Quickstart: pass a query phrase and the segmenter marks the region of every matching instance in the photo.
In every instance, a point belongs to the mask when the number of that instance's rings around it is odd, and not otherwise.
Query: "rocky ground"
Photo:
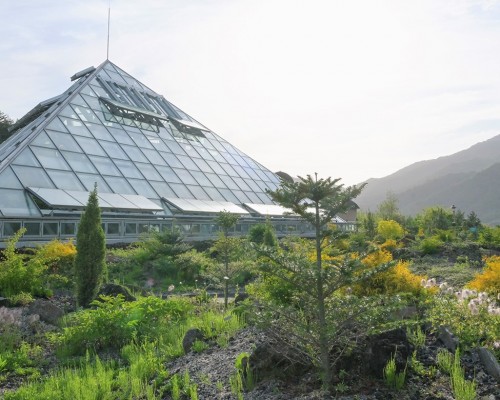
[[[250,365],[257,379],[254,389],[244,393],[244,400],[282,400],[295,399],[310,400],[317,399],[370,400],[396,399],[401,400],[438,399],[453,400],[449,377],[442,373],[436,368],[434,374],[419,375],[408,365],[405,388],[397,392],[387,388],[381,375],[387,359],[397,350],[397,360],[402,367],[414,351],[403,330],[394,331],[371,338],[339,363],[334,384],[335,389],[330,395],[320,391],[320,382],[313,369],[293,361],[290,352],[263,332],[249,326],[231,339],[225,348],[210,342],[208,348],[200,352],[189,351],[189,344],[184,356],[164,365],[171,374],[177,373],[183,375],[188,370],[192,381],[198,385],[198,399],[237,399],[231,390],[230,379],[236,373],[235,360],[243,352],[250,353]],[[4,319],[11,315],[20,324],[25,334],[38,334],[57,329],[52,323],[52,318],[58,318],[62,310],[69,311],[75,307],[70,297],[50,300],[40,300],[28,307],[13,309],[0,315]],[[461,360],[467,378],[477,381],[478,400],[500,400],[500,377],[494,379],[481,360],[477,349],[463,353]],[[417,351],[418,358],[427,372],[436,366],[436,356],[438,349],[455,344],[447,338],[428,332],[425,346]],[[23,379],[14,379],[0,382],[0,397],[3,390],[13,389],[21,383]],[[57,361],[49,351],[46,358],[51,362],[44,368],[45,372]]]
[[[401,331],[395,335],[382,336],[371,342],[353,356],[355,360],[344,360],[345,367],[351,364],[351,368],[342,373],[342,379],[336,379],[335,390],[332,394],[326,394],[320,390],[320,385],[317,377],[310,369],[303,367],[301,375],[300,367],[284,359],[279,359],[283,351],[263,333],[249,327],[232,339],[227,347],[221,348],[214,346],[200,353],[190,352],[165,366],[172,373],[183,373],[187,368],[191,377],[198,385],[200,399],[234,399],[229,383],[229,377],[236,372],[234,362],[239,353],[248,352],[257,365],[256,375],[260,375],[259,382],[253,390],[244,394],[244,398],[250,400],[281,400],[298,399],[307,400],[320,399],[371,400],[396,399],[400,400],[435,399],[453,400],[449,377],[437,370],[434,376],[420,376],[408,369],[406,387],[398,392],[387,388],[380,376],[372,376],[369,371],[370,367],[379,365],[386,362],[378,358],[382,354],[373,349],[394,349],[397,344],[400,351],[406,345],[401,342]],[[500,384],[483,367],[476,350],[463,354],[462,361],[467,379],[476,379],[478,400],[500,400]],[[418,358],[427,369],[435,365],[436,352],[445,345],[433,335],[429,335],[426,346],[418,351]],[[274,375],[287,375],[287,368],[293,370],[289,379],[278,378]],[[282,365],[274,365],[279,371],[273,371],[272,362]],[[411,345],[406,344],[408,349],[412,350]]]

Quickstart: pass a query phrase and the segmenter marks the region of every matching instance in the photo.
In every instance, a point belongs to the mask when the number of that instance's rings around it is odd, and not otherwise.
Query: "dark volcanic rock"
[[[183,339],[182,344],[184,351],[185,355],[186,354],[190,352],[193,345],[197,340],[201,341],[205,341],[206,340],[205,336],[201,330],[196,328],[192,328],[194,329],[189,329],[186,333]]]
[[[111,283],[107,283],[101,287],[98,293],[97,297],[98,299],[100,295],[116,297],[116,296],[121,295],[123,296],[125,301],[131,302],[136,300],[136,299],[125,286],[120,285]]]
[[[42,299],[37,299],[32,303],[31,303],[27,310],[28,314],[35,314],[39,315],[40,320],[52,325],[57,325],[60,318],[64,315],[64,311],[59,307],[48,300]]]
[[[269,339],[258,344],[252,352],[249,359],[250,365],[254,373],[258,380],[279,378],[280,379],[296,379],[302,376],[311,369],[312,365],[296,350],[271,339]]]
[[[383,370],[389,360],[394,356],[398,370],[404,370],[408,358],[411,354],[412,346],[408,341],[405,330],[401,329],[397,329],[372,336],[368,340],[366,346],[362,354],[362,362],[368,373],[372,376],[382,378],[383,374]]]

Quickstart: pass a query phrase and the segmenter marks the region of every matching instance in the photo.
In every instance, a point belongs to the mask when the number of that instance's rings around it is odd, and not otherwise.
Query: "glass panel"
[[[219,189],[219,190],[223,195],[226,200],[235,203],[239,203],[239,200],[230,190],[226,189]]]
[[[12,168],[24,186],[27,187],[31,186],[35,187],[39,187],[54,188],[53,184],[43,169],[39,168],[28,167],[20,166],[12,166]]]
[[[177,183],[181,183],[181,181],[171,168],[163,166],[157,166],[156,168],[161,175],[164,179],[165,181],[170,182]]]
[[[134,190],[130,185],[125,178],[117,177],[105,177],[105,179],[108,184],[115,193],[133,194],[137,194]]]
[[[234,177],[233,180],[236,182],[240,189],[241,189],[244,191],[250,191],[251,189],[242,179],[238,177]]]
[[[244,168],[244,169],[251,178],[256,179],[260,179],[256,172],[253,169],[249,168]]]
[[[60,116],[66,117],[74,119],[78,119],[78,116],[71,106],[68,105],[64,107],[59,113]]]
[[[40,132],[31,144],[34,144],[38,146],[46,147],[51,148],[55,148],[55,146],[54,145],[45,132]]]
[[[181,143],[181,145],[185,151],[187,155],[193,158],[194,157],[199,158],[200,156],[197,151],[196,151],[192,145],[184,143]]]
[[[220,166],[217,162],[211,161],[207,161],[207,162],[216,174],[226,174],[225,170],[220,167]]]
[[[223,162],[225,163],[226,161],[217,150],[209,150],[209,152],[215,160],[219,162]]]
[[[138,225],[138,229],[139,233],[148,233],[149,231],[149,224],[147,223],[139,223]]]
[[[168,166],[169,165],[171,167],[184,168],[184,166],[177,158],[174,154],[170,153],[161,153],[162,156],[165,160]]]
[[[71,99],[71,104],[82,106],[86,107],[86,104],[82,97],[79,95],[77,95]]]
[[[248,165],[241,156],[233,154],[233,157],[237,162],[240,166],[244,167],[248,167]]]
[[[244,179],[244,180],[248,186],[249,185],[251,189],[255,192],[261,192],[261,190],[260,188],[253,180],[249,179]]]
[[[53,143],[55,143],[56,147],[61,150],[67,150],[76,152],[80,152],[81,150],[77,143],[75,141],[70,134],[50,130],[46,130],[47,135],[52,139]]]
[[[60,152],[57,150],[50,149],[32,146],[31,149],[42,165],[43,167],[48,168],[60,169],[65,170],[70,170],[69,166],[64,159]]]
[[[264,193],[256,193],[260,199],[261,199],[263,203],[271,203],[272,201],[269,196],[268,196]]]
[[[143,180],[133,179],[129,179],[129,182],[133,187],[137,193],[143,196],[150,198],[158,198],[158,197],[157,193],[153,190],[151,186],[147,181]]]
[[[225,170],[228,175],[235,177],[239,176],[238,175],[234,169],[228,164],[224,163],[220,163],[221,167]]]
[[[194,195],[196,199],[205,200],[211,200],[209,195],[199,186],[187,185],[187,186],[189,189]]]
[[[245,192],[245,194],[252,202],[257,204],[261,203],[261,201],[260,199],[255,193],[251,192]]]
[[[82,96],[89,107],[90,107],[94,110],[100,110],[101,108],[100,102],[98,101],[96,97],[94,97],[87,95],[83,94]]]
[[[109,205],[107,207],[119,209],[129,210],[133,210],[139,208],[119,194],[111,193],[98,193],[99,200],[101,204],[105,207],[105,204]]]
[[[212,184],[204,173],[196,171],[192,171],[189,173],[191,173],[199,184],[203,186],[211,186]]]
[[[2,186],[2,188],[13,189],[23,189],[23,187],[18,179],[10,168],[6,168],[1,174],[0,172],[0,182]]]
[[[166,143],[173,153],[182,155],[186,153],[184,151],[182,148],[177,142],[173,140],[170,140]]]
[[[250,158],[246,156],[242,156],[242,157],[247,164],[251,167],[254,168],[258,168],[258,165]]]
[[[221,152],[221,154],[229,164],[233,164],[233,165],[237,164],[236,160],[228,153]]]
[[[76,223],[72,222],[61,222],[60,226],[61,230],[61,235],[75,235],[76,233]]]
[[[157,139],[154,141],[150,140],[150,142],[154,147],[156,150],[166,152],[170,152],[169,148],[167,147],[161,139]]]
[[[73,105],[73,108],[78,115],[81,120],[87,122],[91,122],[98,123],[100,122],[97,117],[91,109],[86,107],[79,106]]]
[[[120,172],[118,170],[110,159],[108,158],[92,156],[89,156],[94,165],[102,175],[106,175],[121,176]]]
[[[225,201],[225,199],[222,195],[216,188],[212,187],[204,187],[203,189],[205,190],[212,200],[217,201]]]
[[[122,129],[121,129],[109,127],[107,128],[111,134],[115,139],[118,143],[132,145],[134,145],[134,143],[126,132]]]
[[[147,158],[145,157],[139,148],[125,145],[122,145],[123,150],[127,153],[131,160],[138,162],[148,162]]]
[[[48,170],[46,171],[52,180],[59,189],[78,190],[85,190],[74,173],[65,171]]]
[[[160,175],[156,170],[151,164],[147,164],[137,163],[136,165],[145,177],[145,178],[149,180],[153,180],[162,181],[163,180]]]
[[[215,187],[220,188],[225,188],[227,187],[225,183],[220,179],[220,177],[215,174],[207,173],[206,175]]]
[[[31,216],[33,215],[40,216],[38,209],[29,196],[22,190],[0,189],[0,197],[1,201],[0,206],[0,210],[4,216]]]
[[[3,236],[11,236],[18,232],[21,228],[21,222],[9,222],[5,221],[3,225]]]
[[[125,226],[125,234],[137,234],[137,224],[135,223],[126,223]]]
[[[176,169],[174,168],[173,170],[179,177],[182,183],[194,185],[198,183],[196,181],[188,171],[184,169]]]
[[[69,194],[65,191],[61,189],[34,188],[30,188],[32,192],[45,203],[49,206],[56,207],[56,208],[60,207],[81,208],[87,203],[88,197],[88,193],[80,191],[75,193],[83,193],[85,194],[84,198],[80,201],[73,196]]]
[[[100,141],[101,145],[110,157],[124,160],[128,160],[129,158],[123,151],[119,145],[113,142],[104,141]]]
[[[40,165],[29,148],[30,147],[26,147],[12,162],[14,164],[19,164],[29,166],[40,166]]]
[[[90,137],[92,136],[84,124],[80,120],[76,120],[68,118],[62,118],[62,122],[66,127],[69,132],[75,135],[85,136],[86,137]]]
[[[186,168],[192,170],[199,170],[198,166],[188,157],[186,156],[179,155],[177,156],[182,163],[185,167]]]
[[[24,224],[24,228],[26,228],[26,232],[25,235],[28,236],[39,236],[41,232],[41,223],[39,222],[25,222]]]
[[[119,235],[120,233],[120,224],[118,223],[107,223],[107,227],[106,232],[108,235]]]
[[[245,178],[249,178],[249,176],[241,166],[237,165],[232,165],[233,169],[237,172],[240,177]]]
[[[175,192],[178,198],[193,198],[193,196],[189,190],[183,185],[181,184],[171,183],[170,185]]]
[[[50,129],[59,131],[64,132],[68,132],[65,126],[58,118],[54,118],[47,126],[47,129]]]
[[[87,191],[92,191],[94,188],[95,183],[97,183],[97,186],[98,192],[108,192],[112,191],[110,189],[102,177],[98,175],[94,175],[78,173],[77,175],[84,185]]]
[[[85,154],[73,153],[63,151],[62,153],[66,160],[74,171],[79,172],[97,173],[97,171],[94,167],[91,162]]]
[[[200,159],[193,159],[193,160],[197,165],[201,171],[205,172],[209,172],[209,173],[213,172],[213,171],[208,164],[204,160]]]
[[[142,195],[133,195],[122,194],[120,195],[131,203],[137,208],[141,210],[148,211],[163,211],[163,207],[155,202],[147,198]],[[159,199],[156,200],[159,201]]]
[[[80,89],[80,94],[89,95],[87,96],[97,97],[97,96],[93,90],[91,89],[90,85],[86,85]]]
[[[157,165],[165,165],[165,161],[164,160],[157,151],[145,149],[143,149],[143,152],[152,164]]]
[[[132,139],[137,145],[137,146],[150,149],[154,149],[153,148],[149,141],[144,134],[128,131],[129,135]]]
[[[140,172],[136,167],[134,163],[130,161],[120,160],[114,160],[115,164],[119,169],[124,176],[128,178],[136,178],[143,179],[143,175]]]
[[[225,175],[220,175],[220,177],[229,189],[238,190],[239,188],[233,180],[229,177]]]
[[[233,190],[233,194],[239,199],[239,203],[245,203],[250,202],[250,200],[243,192],[239,190],[235,190],[234,192]]]
[[[58,235],[59,230],[58,223],[54,222],[49,223],[45,222],[43,224],[43,235],[46,236],[51,236]]]
[[[111,135],[108,131],[105,126],[96,124],[88,123],[85,124],[90,131],[96,139],[104,140],[109,141],[114,141],[113,137]]]
[[[160,197],[168,198],[177,196],[175,192],[171,189],[169,185],[164,182],[158,182],[152,181],[151,184]]]
[[[95,139],[91,138],[76,136],[75,137],[75,138],[80,145],[84,151],[85,153],[95,155],[102,156],[106,156],[106,154],[103,150],[99,144]]]

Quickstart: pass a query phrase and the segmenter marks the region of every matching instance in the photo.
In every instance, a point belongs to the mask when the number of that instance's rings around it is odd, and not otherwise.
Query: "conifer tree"
[[[79,306],[87,307],[97,294],[105,276],[106,269],[105,262],[105,235],[101,225],[101,212],[99,207],[96,186],[90,194],[86,208],[82,214],[78,228],[76,245],[77,249],[77,254],[75,260],[75,269],[77,293],[77,301]]]

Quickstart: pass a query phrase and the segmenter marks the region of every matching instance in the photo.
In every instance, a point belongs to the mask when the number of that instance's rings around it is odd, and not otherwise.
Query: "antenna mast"
[[[109,54],[110,30],[110,6],[111,0],[109,0],[108,11],[108,22],[107,39],[107,60],[109,60]]]

